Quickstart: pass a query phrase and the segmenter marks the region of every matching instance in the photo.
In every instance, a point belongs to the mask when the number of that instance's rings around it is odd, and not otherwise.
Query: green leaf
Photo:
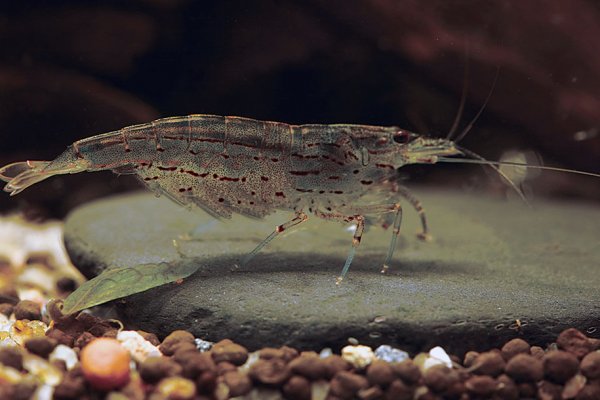
[[[132,267],[118,268],[111,268],[83,284],[65,299],[62,310],[62,314],[69,314],[116,299],[137,293],[171,282],[187,277],[195,272],[199,266],[191,262],[182,262],[175,265],[166,263],[154,264],[144,264]]]

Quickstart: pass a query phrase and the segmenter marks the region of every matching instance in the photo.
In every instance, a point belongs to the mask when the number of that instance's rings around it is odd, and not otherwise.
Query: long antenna
[[[462,93],[460,102],[459,107],[451,128],[446,137],[446,139],[450,140],[458,127],[463,114],[466,101],[468,87],[469,67],[469,42],[467,41],[465,45],[465,61],[464,72]]]

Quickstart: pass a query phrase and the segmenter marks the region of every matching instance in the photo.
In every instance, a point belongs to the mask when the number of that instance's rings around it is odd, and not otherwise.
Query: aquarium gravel
[[[252,351],[226,337],[213,344],[184,330],[175,330],[161,340],[154,333],[132,330],[117,320],[99,317],[88,312],[62,316],[52,298],[63,298],[81,282],[76,272],[55,265],[59,256],[27,255],[28,265],[12,265],[10,261],[2,264],[0,292],[0,399],[141,399],[204,399],[362,399],[411,399],[424,400],[447,399],[600,399],[600,340],[592,338],[574,328],[563,330],[553,343],[544,348],[521,339],[517,330],[514,338],[500,347],[481,352],[469,351],[460,356],[447,353],[441,344],[421,353],[411,355],[403,350],[384,343],[376,349],[351,340],[339,353],[328,348],[306,351],[286,346],[276,348],[267,346]],[[38,272],[26,280],[20,279],[32,264]],[[36,227],[36,235],[43,231]]]

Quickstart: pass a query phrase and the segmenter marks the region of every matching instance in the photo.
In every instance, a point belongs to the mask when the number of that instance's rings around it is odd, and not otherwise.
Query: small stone
[[[136,331],[119,331],[116,338],[121,344],[130,354],[135,361],[142,362],[147,358],[151,356],[156,357],[161,355],[161,353],[157,347],[148,341]]]
[[[9,303],[0,303],[0,314],[2,314],[8,317],[13,313],[14,309],[14,305],[13,305]]]
[[[182,365],[183,369],[182,375],[190,379],[194,379],[204,372],[209,371],[216,372],[217,367],[213,359],[209,353],[201,353],[197,352],[190,352],[186,353],[187,357],[181,361],[177,359],[176,360]]]
[[[73,292],[77,287],[78,286],[76,281],[72,278],[68,277],[62,277],[56,281],[56,286],[60,291],[65,292]]]
[[[64,362],[65,368],[68,370],[72,369],[79,361],[77,353],[70,347],[60,344],[58,344],[48,356],[48,360],[51,362],[61,361]]]
[[[351,369],[352,365],[340,356],[335,354],[330,356],[322,359],[324,364],[325,364],[327,372],[326,379],[330,379],[340,371],[346,371]]]
[[[406,360],[400,363],[392,363],[391,366],[395,374],[407,384],[412,385],[416,384],[421,378],[421,373],[419,368],[414,364],[412,360]]]
[[[10,304],[14,306],[15,305],[20,301],[19,296],[16,290],[12,287],[5,286],[5,287],[0,288],[0,303],[6,303]]]
[[[341,357],[355,367],[355,368],[360,369],[364,368],[370,364],[375,358],[373,351],[370,347],[362,345],[351,345],[343,347]]]
[[[223,362],[218,363],[216,367],[216,371],[218,375],[222,375],[230,371],[237,371],[238,369],[236,366],[231,363],[226,361],[221,361]]]
[[[507,375],[514,379],[516,383],[529,382],[537,382],[543,378],[544,372],[542,361],[530,355],[524,354],[518,354],[508,361],[505,370]]]
[[[41,320],[41,309],[39,304],[29,300],[23,300],[18,302],[14,308],[14,312],[16,320],[22,320],[26,319],[31,321],[32,320]]]
[[[66,333],[60,329],[56,328],[51,328],[46,332],[46,336],[50,338],[54,339],[58,342],[57,343],[65,345],[71,347],[73,346],[75,339],[72,335]]]
[[[176,358],[181,356],[181,354],[192,352],[190,353],[198,353],[197,347],[196,347],[195,343],[183,342],[179,342],[172,346],[173,353],[172,355]]]
[[[283,385],[291,375],[291,372],[285,361],[281,359],[264,360],[260,359],[250,367],[249,372],[250,378],[257,382],[265,385],[278,387]]]
[[[498,384],[495,395],[497,396],[499,400],[519,400],[519,391],[517,386],[513,380],[508,376],[502,373],[497,379]]]
[[[497,383],[495,379],[489,376],[484,375],[482,376],[473,376],[465,382],[465,387],[470,394],[480,397],[486,398],[490,396],[496,391]]]
[[[328,370],[324,360],[315,353],[310,353],[306,352],[289,362],[288,366],[292,372],[292,373],[304,376],[310,380],[314,380],[323,379],[327,377]]]
[[[524,383],[519,383],[518,382],[517,387],[519,391],[519,398],[526,399],[535,398],[537,394],[537,384],[532,382],[522,382]]]
[[[545,350],[542,347],[538,346],[531,346],[530,350],[530,354],[534,357],[541,360],[545,354]]]
[[[376,349],[374,353],[377,358],[389,362],[401,362],[409,358],[409,354],[402,350],[392,347],[388,345],[381,345]]]
[[[586,355],[582,360],[580,366],[582,374],[589,379],[600,379],[600,351],[595,351]]]
[[[130,376],[130,357],[128,351],[122,347],[117,340],[109,338],[97,338],[84,347],[80,353],[81,367],[85,377],[92,387],[101,390],[110,390],[122,387],[129,382]]]
[[[395,379],[397,380],[392,381],[386,390],[384,397],[387,400],[412,400],[414,396],[414,386],[410,386],[406,384],[400,379]]]
[[[145,382],[153,384],[158,382],[165,377],[175,376],[181,374],[183,367],[170,358],[164,357],[160,357],[149,357],[140,364],[139,369],[140,375]]]
[[[558,400],[562,399],[562,386],[558,384],[548,381],[544,380],[538,384],[538,389],[537,398],[541,400],[554,400],[554,399]]]
[[[426,386],[432,391],[436,393],[442,393],[455,382],[458,381],[458,377],[454,374],[451,374],[451,370],[447,366],[439,364],[441,365],[435,365],[427,369],[423,376],[423,381]]]
[[[312,396],[311,384],[309,380],[303,376],[297,375],[293,375],[285,384],[282,390],[284,395],[286,399],[295,400],[311,400]]]
[[[175,348],[179,343],[184,342],[195,344],[194,340],[194,336],[190,333],[186,331],[182,330],[175,330],[167,336],[159,346],[159,350],[165,355],[170,356],[174,354]]]
[[[236,370],[227,372],[221,376],[222,381],[228,386],[229,390],[229,396],[234,397],[243,396],[250,392],[252,388],[252,383],[250,379],[247,374],[240,373]]]
[[[468,351],[465,355],[463,362],[463,366],[470,368],[474,363],[477,358],[480,354],[479,352],[473,351]]]
[[[83,373],[80,367],[77,367],[67,372],[60,383],[55,387],[53,397],[55,399],[79,399],[84,398],[84,394],[86,393],[86,382],[84,378]]]
[[[34,391],[38,388],[34,382],[29,382],[23,381],[13,385],[13,391],[12,395],[11,400],[28,400],[33,398]]]
[[[83,333],[79,335],[75,341],[74,340],[73,346],[81,349],[88,345],[92,340],[96,339],[96,337],[90,333],[88,332],[83,332]]]
[[[521,353],[525,354],[529,354],[531,346],[524,339],[516,338],[509,341],[502,347],[501,352],[503,359],[507,361],[516,355]]]
[[[158,347],[161,343],[157,336],[153,333],[148,332],[141,330],[137,330],[137,333],[141,335],[144,339],[148,341],[153,345]]]
[[[195,383],[185,378],[177,376],[170,377],[167,377],[161,380],[156,387],[155,392],[167,399],[172,400],[189,400],[194,398],[196,394],[196,388]]]
[[[39,356],[47,359],[49,354],[51,353],[58,344],[56,340],[48,337],[34,337],[27,340],[24,345],[26,349],[30,352]]]
[[[584,386],[581,391],[580,390],[575,399],[578,400],[596,400],[600,399],[600,382],[596,382]]]
[[[368,388],[369,386],[368,380],[363,376],[347,371],[340,371],[332,378],[330,385],[330,394],[344,399],[353,399],[360,390]]]
[[[578,374],[573,376],[570,380],[566,382],[562,391],[562,399],[570,399],[575,398],[582,389],[583,389],[587,382],[587,380],[582,374]]]
[[[210,394],[208,395],[214,394],[217,387],[217,373],[213,371],[205,371],[200,374],[196,379],[196,385],[198,389],[199,393]]]
[[[396,380],[396,375],[390,364],[388,362],[381,360],[374,360],[368,367],[366,373],[367,378],[372,385],[378,385],[382,387],[387,387],[395,378]]]
[[[587,354],[593,350],[594,345],[586,335],[574,328],[570,328],[561,332],[558,337],[556,342],[559,348],[575,355],[578,359],[582,359]]]
[[[19,347],[2,347],[0,350],[0,364],[16,369],[17,371],[21,371],[23,367],[23,354]]]
[[[546,378],[551,381],[559,384],[563,384],[566,382],[578,372],[579,368],[579,361],[573,354],[560,350],[553,351],[550,351],[546,353],[542,361],[543,361],[544,373]]]
[[[248,357],[248,350],[244,347],[228,339],[224,339],[217,343],[215,343],[211,350],[212,356],[215,362],[227,361],[237,366],[243,365],[246,361]]]
[[[377,400],[382,398],[383,394],[383,393],[382,389],[377,386],[373,386],[366,389],[363,389],[359,390],[356,397],[361,400]]]
[[[479,375],[488,375],[492,377],[496,377],[500,375],[504,370],[505,366],[505,361],[500,352],[496,351],[488,351],[490,352],[481,353],[477,358],[472,366],[472,373]]]

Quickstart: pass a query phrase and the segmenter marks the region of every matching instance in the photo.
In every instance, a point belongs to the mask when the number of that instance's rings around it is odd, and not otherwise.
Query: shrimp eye
[[[397,131],[393,136],[394,143],[395,142],[401,144],[406,144],[413,140],[415,136],[408,132],[402,131]]]

